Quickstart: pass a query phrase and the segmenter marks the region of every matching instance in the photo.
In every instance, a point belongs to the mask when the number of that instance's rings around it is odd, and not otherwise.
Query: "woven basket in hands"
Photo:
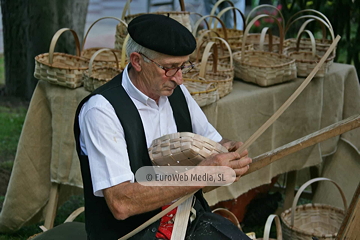
[[[327,178],[316,178],[310,180],[301,186],[295,197],[291,208],[281,213],[283,235],[285,239],[307,240],[315,237],[320,240],[335,240],[339,229],[344,219],[347,208],[346,199],[342,190],[335,182]],[[330,181],[338,188],[344,203],[344,210],[325,204],[309,204],[296,206],[302,192],[311,184],[319,181]]]
[[[274,240],[276,239],[270,238],[268,237],[270,237],[270,233],[271,227],[273,220],[275,220],[277,237],[276,240],[283,240],[282,239],[282,231],[280,219],[276,214],[272,214],[267,218],[267,222],[266,220],[263,236],[263,238],[256,238],[256,240]]]
[[[253,44],[254,49],[257,50],[267,51],[274,52],[278,52],[280,43],[280,37],[276,36],[272,36],[272,38],[267,33],[264,38],[263,35],[262,37],[263,32],[261,33],[249,33],[247,34],[246,43],[249,44]],[[281,24],[283,31],[285,28],[285,21],[283,16],[280,10],[273,6],[268,4],[262,4],[252,9],[247,16],[246,21],[245,21],[247,26],[252,18],[252,15],[256,15],[254,16],[260,15],[259,12],[260,9],[269,8],[275,10],[273,15],[271,16],[277,17],[276,19],[280,22],[281,20]],[[263,46],[260,46],[261,38],[263,38]],[[271,28],[264,30],[264,31],[268,30],[271,34]],[[271,49],[269,48],[269,44],[273,48]],[[272,44],[269,43],[270,39],[272,42]],[[266,12],[269,13],[269,11]]]
[[[235,76],[247,82],[252,82],[261,86],[268,86],[292,80],[297,76],[295,60],[288,57],[282,54],[283,38],[283,32],[282,27],[279,22],[275,17],[266,14],[262,14],[253,18],[245,30],[243,42],[241,43],[245,44],[248,33],[254,22],[263,17],[272,17],[279,27],[280,37],[279,53],[275,53],[262,51],[245,51],[243,48],[241,52],[237,52],[233,54],[235,72]]]
[[[41,54],[35,57],[35,66],[34,77],[40,80],[42,80],[58,85],[70,88],[76,88],[82,86],[82,79],[83,73],[88,67],[88,60],[84,58],[80,57],[80,43],[77,35],[75,31],[71,29],[67,28],[62,28],[57,31],[54,35],[51,41],[50,48],[48,53]],[[73,35],[75,40],[77,56],[72,55],[63,53],[54,52],[55,46],[60,35],[66,31],[70,31]]]
[[[123,49],[110,49],[113,51],[105,51],[94,60],[94,66],[105,67],[109,66],[110,67],[116,67],[117,65],[114,55],[115,54],[116,54],[119,61],[119,59],[123,60],[125,57],[125,52],[123,52]],[[120,22],[119,24],[121,24],[127,27],[127,24],[122,20],[118,18],[114,17],[102,17],[93,22],[88,29],[83,40],[81,48],[82,49],[81,54],[81,56],[85,58],[90,60],[94,53],[103,48],[104,47],[96,47],[84,49],[84,48],[86,41],[88,35],[93,26],[98,22],[104,19],[114,19]]]
[[[119,63],[118,59],[116,55],[111,49],[103,48],[104,49],[100,49],[94,53],[90,60],[89,65],[89,69],[85,71],[83,76],[84,88],[88,91],[92,92],[93,91],[97,88],[101,86],[110,80],[121,72]],[[112,53],[116,61],[117,67],[117,68],[112,67],[108,66],[99,66],[93,65],[96,58],[100,53],[104,52],[106,51]]]
[[[227,149],[220,144],[205,137],[201,136],[197,134],[186,132],[179,133],[175,133],[166,135],[154,140],[148,150],[150,157],[154,166],[195,166],[197,165],[206,158],[213,154],[228,152]]]
[[[151,14],[155,14],[169,16],[169,17],[174,19],[181,23],[183,25],[191,32],[192,27],[190,19],[190,12],[185,11],[185,7],[184,0],[179,0],[181,11],[156,12],[151,12]],[[123,42],[126,35],[128,34],[127,29],[123,24],[118,24],[116,28],[115,39],[115,49],[122,49]],[[130,4],[132,0],[127,0],[127,1],[123,9],[121,19],[125,21],[126,23],[130,23],[134,18],[147,13],[130,14]]]
[[[293,25],[294,27],[296,23],[303,19],[306,20],[300,27],[297,32],[297,36],[306,29],[307,25],[312,22],[316,20],[320,24],[322,32],[322,39],[315,39],[316,47],[318,50],[325,51],[327,50],[333,41],[335,36],[331,23],[327,17],[322,13],[315,10],[310,9],[306,9],[295,14],[288,20],[290,20],[286,26],[285,31],[285,37]],[[284,48],[291,47],[296,47],[297,39],[295,38],[289,38],[284,41]],[[311,40],[312,39],[308,38],[301,41],[300,48],[305,47],[311,47]],[[299,14],[307,11],[311,11],[321,16],[309,15],[304,15],[297,18],[293,20],[291,19]],[[327,39],[327,32],[330,34],[331,39]],[[333,52],[334,58],[336,54],[336,47]]]
[[[324,51],[317,50],[316,47],[315,39],[312,33],[308,30],[303,30],[297,38],[297,44],[295,48],[286,48],[286,52],[285,54],[292,58],[296,60],[297,72],[297,77],[307,77],[312,71],[325,53]],[[333,54],[328,58],[327,58],[324,64],[323,64],[315,75],[315,77],[324,77],[328,71],[333,62],[335,56]],[[310,38],[311,44],[311,48],[305,47],[300,48],[301,37],[305,32]]]
[[[231,75],[224,72],[221,73],[217,72],[217,62],[218,64],[217,55],[218,50],[215,42],[208,42],[205,48],[199,68],[196,68],[192,71],[188,73],[183,76],[184,81],[184,85],[187,86],[188,82],[196,80],[197,81],[204,81],[208,83],[214,83],[218,87],[219,97],[221,98],[228,94],[232,91],[233,79]],[[213,64],[213,71],[208,71],[207,68],[208,59],[211,55],[213,58],[212,66]],[[209,51],[212,49],[212,52]]]

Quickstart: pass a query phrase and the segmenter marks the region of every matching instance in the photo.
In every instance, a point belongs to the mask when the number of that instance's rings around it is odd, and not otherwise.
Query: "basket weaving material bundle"
[[[312,239],[313,236],[320,240],[335,240],[339,229],[345,216],[345,212],[347,211],[347,206],[346,199],[342,190],[334,181],[326,178],[316,178],[311,180],[310,180],[301,186],[296,195],[291,209],[286,210],[281,214],[281,218],[283,225],[283,235],[285,239],[304,240]],[[323,204],[309,204],[296,206],[301,193],[311,184],[319,181],[330,181],[338,188],[344,203],[344,210]]]
[[[213,154],[227,152],[227,149],[220,144],[207,138],[193,133],[185,132],[175,133],[166,135],[154,140],[148,150],[149,152],[150,158],[155,166],[194,166],[198,165],[201,161]]]
[[[263,30],[260,34],[258,33],[249,33],[247,34],[246,43],[249,44],[253,44],[253,46],[255,50],[279,52],[280,41],[280,37],[276,36],[272,36],[271,28],[266,27],[268,28],[263,28]],[[276,19],[281,23],[282,29],[285,29],[285,21],[283,16],[280,10],[273,6],[268,4],[262,4],[252,9],[247,16],[246,20],[246,24],[248,25],[251,19],[252,15],[258,16],[258,15],[262,14],[260,10],[265,8],[266,9],[270,8],[268,9],[274,10],[273,15],[271,16],[277,17]],[[266,12],[266,15],[270,15],[270,11],[266,11],[264,9],[264,12]],[[268,30],[271,35],[267,34],[266,33]],[[268,18],[270,22],[271,20],[272,22],[272,18]],[[264,46],[260,46],[260,43],[264,44],[262,45]],[[271,43],[268,41],[272,41]],[[271,46],[271,48],[268,47]],[[281,34],[280,32],[279,35]],[[260,39],[263,38],[262,40]]]
[[[233,79],[231,75],[225,73],[221,73],[217,72],[217,61],[218,63],[217,54],[217,48],[215,42],[209,42],[206,46],[202,58],[200,65],[200,68],[196,68],[191,71],[183,76],[185,87],[190,81],[196,80],[195,83],[202,83],[198,80],[208,83],[213,83],[217,86],[220,98],[221,98],[228,94],[232,91]],[[207,66],[209,56],[213,56],[213,71],[207,71]],[[213,52],[209,52],[212,48]]]
[[[315,39],[312,33],[308,30],[304,30],[297,38],[297,46],[294,48],[287,48],[285,54],[292,58],[296,60],[297,72],[297,76],[302,77],[307,77],[311,72],[324,54],[324,51],[317,50],[316,47]],[[324,77],[328,71],[333,62],[335,56],[332,54],[324,63],[314,77]],[[311,48],[301,47],[300,49],[301,37],[305,32],[310,37],[311,43]]]
[[[82,79],[83,73],[88,67],[88,60],[84,58],[80,57],[80,43],[77,35],[75,31],[71,29],[67,28],[62,28],[55,33],[51,41],[50,48],[48,53],[41,54],[35,57],[35,66],[34,77],[40,80],[43,80],[51,83],[70,88],[76,88],[82,86]],[[75,40],[77,56],[72,55],[63,53],[54,52],[55,46],[60,35],[66,31],[70,31],[73,35]]]
[[[104,52],[95,59],[93,63],[94,66],[105,67],[109,66],[110,67],[117,67],[117,63],[114,54],[116,54],[117,58],[117,60],[124,60],[125,62],[125,52],[123,52],[123,49],[110,49],[113,51],[106,51]],[[120,22],[119,24],[121,24],[126,28],[127,28],[127,24],[122,20],[118,18],[114,17],[102,17],[93,22],[88,29],[83,40],[81,50],[82,48],[81,55],[81,56],[89,60],[93,55],[96,52],[101,49],[103,48],[101,47],[95,47],[84,49],[84,48],[86,41],[88,35],[93,26],[98,22],[105,19],[114,19]],[[126,37],[125,35],[124,40]]]
[[[117,56],[116,55],[111,49],[107,49],[105,48],[99,50],[94,53],[90,60],[89,65],[89,69],[85,71],[83,76],[84,88],[88,91],[92,92],[93,91],[107,82],[117,75],[120,74],[121,71]],[[100,66],[93,65],[94,61],[99,54],[106,51],[112,53],[116,61],[117,67],[117,68],[112,67],[108,66],[104,66],[98,67]]]
[[[235,76],[247,82],[252,82],[261,86],[268,86],[292,80],[296,78],[297,74],[295,59],[292,59],[282,54],[283,36],[283,32],[282,27],[279,22],[275,17],[266,14],[262,14],[253,18],[245,30],[243,42],[241,42],[245,45],[246,40],[249,30],[256,21],[261,18],[268,17],[272,17],[279,27],[280,37],[279,53],[275,53],[262,51],[246,51],[243,49],[239,52],[234,53],[233,55],[235,71]]]
[[[168,16],[176,20],[182,24],[191,32],[192,28],[192,27],[190,19],[190,12],[185,11],[185,7],[184,0],[179,0],[181,11],[158,12],[151,12],[151,14],[156,14]],[[124,25],[119,23],[116,28],[115,39],[115,49],[122,49],[122,47],[124,40],[125,36],[128,34],[127,29]],[[127,1],[123,9],[121,19],[128,23],[135,18],[146,13],[130,14],[130,4],[132,0],[127,0]],[[129,13],[128,15],[126,14]]]

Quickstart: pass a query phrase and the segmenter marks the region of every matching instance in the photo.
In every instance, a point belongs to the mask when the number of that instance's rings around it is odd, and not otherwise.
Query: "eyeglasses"
[[[141,55],[149,60],[160,68],[164,70],[165,72],[165,76],[170,77],[174,76],[180,69],[183,74],[188,72],[194,68],[194,64],[190,61],[186,62],[182,65],[179,67],[169,68],[165,68],[167,67],[162,66],[151,59],[147,57],[147,56],[140,52],[137,52]]]

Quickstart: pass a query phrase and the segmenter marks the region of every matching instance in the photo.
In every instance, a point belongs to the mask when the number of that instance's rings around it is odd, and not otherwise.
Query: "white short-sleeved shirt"
[[[131,171],[127,149],[122,126],[111,104],[101,95],[96,95],[92,97],[83,105],[79,115],[80,135],[80,141],[81,149],[84,155],[88,155],[93,187],[95,196],[103,196],[102,190],[121,183],[128,181],[134,182],[134,173]],[[138,110],[143,124],[146,137],[147,146],[150,147],[153,140],[164,135],[177,132],[177,129],[170,103],[166,96],[160,97],[159,104],[138,90],[131,82],[126,67],[123,72],[122,85]],[[190,112],[193,131],[195,133],[204,136],[217,142],[221,141],[222,137],[208,121],[205,115],[201,109],[191,96],[185,86],[180,85],[186,99]]]

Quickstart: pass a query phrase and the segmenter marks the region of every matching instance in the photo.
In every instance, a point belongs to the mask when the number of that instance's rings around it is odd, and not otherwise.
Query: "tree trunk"
[[[4,55],[5,69],[5,84],[6,82],[5,93],[8,95],[19,97],[29,100],[37,83],[37,79],[33,76],[35,64],[34,57],[40,54],[48,52],[51,40],[56,31],[65,27],[73,29],[77,32],[80,40],[83,37],[89,0],[38,0],[34,1],[30,0],[1,0],[1,8],[3,20]],[[58,52],[75,54],[75,46],[73,37],[71,33],[64,33],[59,39],[56,48],[57,53]]]

